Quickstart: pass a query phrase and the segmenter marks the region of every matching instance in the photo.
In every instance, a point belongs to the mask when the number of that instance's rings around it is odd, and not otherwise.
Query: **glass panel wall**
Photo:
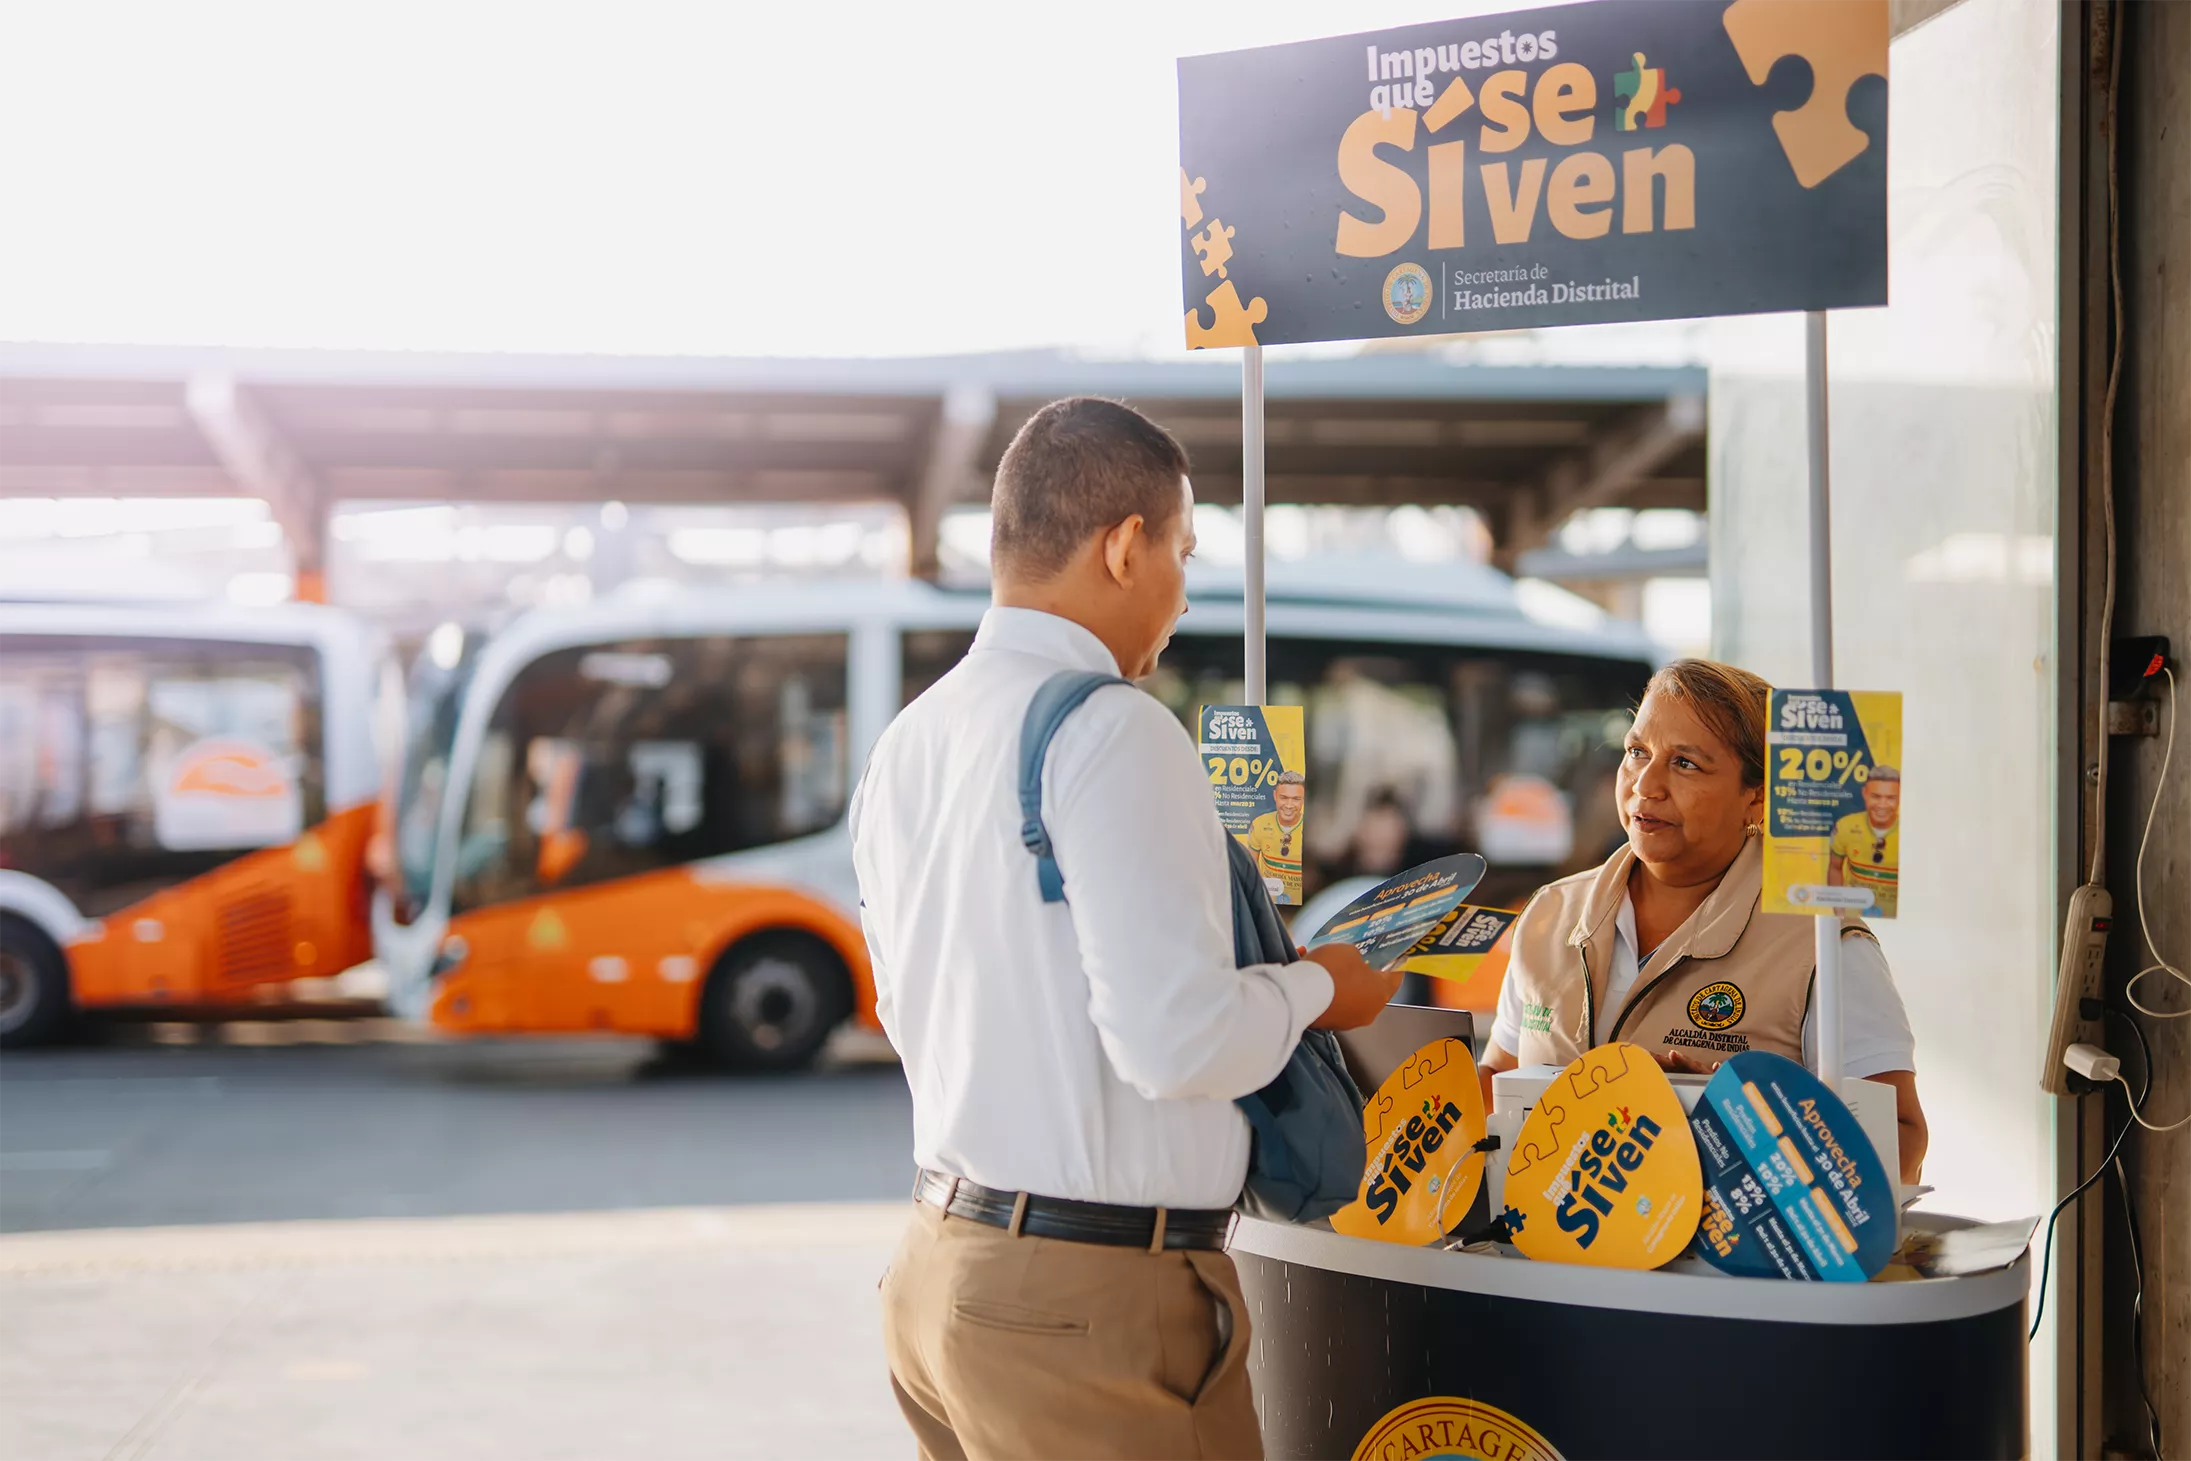
[[[2001,1219],[2045,1210],[2052,1181],[2052,1113],[2036,1082],[2052,980],[2056,678],[2054,535],[2057,495],[2057,9],[2041,0],[1955,5],[1892,45],[1890,184],[1891,306],[1836,314],[1830,330],[1836,672],[1844,687],[1901,690],[1905,708],[1901,917],[1877,927],[1916,1030],[1920,1084],[1933,1132],[1925,1173],[1937,1209]],[[1780,316],[1721,321],[1714,328],[1710,471],[1715,651],[1785,686],[1808,685],[1802,319]]]

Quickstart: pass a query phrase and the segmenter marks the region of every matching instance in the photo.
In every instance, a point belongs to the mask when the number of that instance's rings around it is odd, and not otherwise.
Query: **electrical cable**
[[[2133,1370],[2141,1403],[2147,1414],[2149,1439],[2155,1461],[2163,1457],[2160,1423],[2146,1384],[2142,1331],[2143,1311],[2143,1281],[2140,1237],[2126,1173],[2119,1154],[2111,1159],[2126,1223],[2134,1283],[2131,1311],[2131,1339]],[[2138,1100],[2140,1104],[2150,1095],[2153,1073],[2151,1048],[2135,1017],[2111,1004],[2101,1004],[2104,1014],[2120,1020],[2131,1032],[2140,1050],[2142,1075]]]
[[[2173,742],[2179,713],[2172,669],[2163,666],[2168,690],[2168,726],[2164,744],[2164,753],[2134,865],[2134,890],[2137,898],[2140,930],[2150,963],[2129,978],[2124,988],[2125,999],[2139,1012],[2161,1020],[2191,1017],[2191,1006],[2176,1010],[2155,1009],[2140,1001],[2134,993],[2138,983],[2150,974],[2162,973],[2191,989],[2191,978],[2160,955],[2150,929],[2143,883],[2143,869],[2158,805],[2165,788],[2172,759]]]
[[[2157,1125],[2146,1120],[2138,1108],[2138,1103],[2132,1102],[2131,1107],[2131,1115],[2136,1124],[2145,1130],[2157,1133],[2164,1133],[2176,1130],[2191,1123],[2191,1112],[2171,1123],[2164,1125]],[[2129,1086],[2118,1073],[2112,1079],[2123,1086],[2128,1098]]]
[[[2126,1123],[2117,1136],[2099,1166],[2073,1190],[2059,1201],[2048,1215],[2042,1247],[2042,1268],[2038,1288],[2039,1300],[2027,1338],[2027,1342],[2035,1338],[2043,1318],[2049,1278],[2055,1225],[2060,1213],[2103,1176],[2133,1127]]]
[[[2122,0],[2109,7],[2108,39],[2110,71],[2106,115],[2107,155],[2108,270],[2111,287],[2112,350],[2101,419],[2099,480],[2104,550],[2104,576],[2096,650],[2097,674],[2094,738],[2093,842],[2087,883],[2101,885],[2105,866],[2105,829],[2109,739],[2105,723],[2117,570],[2113,464],[2113,426],[2124,348],[2123,311],[2119,256],[2119,195],[2117,169],[2117,123],[2121,51]]]
[[[2129,1240],[2129,1255],[2133,1270],[2134,1290],[2131,1307],[2131,1331],[2133,1370],[2140,1399],[2148,1419],[2149,1441],[2155,1461],[2162,1461],[2161,1426],[2146,1384],[2142,1331],[2143,1309],[2143,1280],[2139,1233],[2126,1175],[2120,1157],[2116,1156],[2111,1164],[2115,1173]]]
[[[2027,1343],[2035,1338],[2043,1319],[2050,1275],[2054,1231],[2060,1213],[2107,1173],[2132,1129],[2132,1124],[2126,1123],[2116,1135],[2107,1152],[2091,1174],[2055,1204],[2047,1217],[2042,1245],[2042,1268],[2038,1285],[2038,1301],[2027,1337]],[[2152,1075],[2149,1049],[2140,1030],[2137,1036],[2144,1057],[2144,1087],[2149,1094]],[[2121,1080],[2119,1072],[2114,1079],[2123,1084],[2127,1100],[2130,1096],[2128,1083]],[[2136,1117],[2136,1103],[2132,1102],[2132,1116]]]

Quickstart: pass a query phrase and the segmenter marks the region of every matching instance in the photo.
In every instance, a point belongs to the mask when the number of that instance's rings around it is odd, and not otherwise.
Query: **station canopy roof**
[[[901,359],[777,359],[519,356],[0,345],[0,494],[49,497],[256,496],[268,499],[307,567],[318,557],[327,516],[338,501],[733,503],[900,502],[909,514],[917,570],[933,569],[937,523],[951,506],[983,503],[1000,453],[1028,414],[1059,395],[1100,394],[1130,401],[1169,428],[1189,450],[1198,501],[1236,504],[1242,495],[1239,366],[1233,351],[1176,361],[1098,359],[1051,351]],[[1695,367],[1483,366],[1423,349],[1313,359],[1274,357],[1267,366],[1267,497],[1272,503],[1467,505],[1484,513],[1503,565],[1540,546],[1575,511],[1591,507],[1704,509],[1704,371]]]

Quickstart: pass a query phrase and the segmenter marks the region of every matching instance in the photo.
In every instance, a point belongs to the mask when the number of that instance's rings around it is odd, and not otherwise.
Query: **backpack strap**
[[[1056,673],[1036,691],[1023,720],[1020,742],[1019,800],[1022,817],[1021,838],[1024,846],[1035,856],[1039,886],[1044,903],[1066,902],[1062,874],[1056,862],[1042,814],[1043,772],[1050,743],[1065,720],[1094,692],[1109,685],[1131,685],[1130,681],[1114,675],[1090,671],[1066,670]]]

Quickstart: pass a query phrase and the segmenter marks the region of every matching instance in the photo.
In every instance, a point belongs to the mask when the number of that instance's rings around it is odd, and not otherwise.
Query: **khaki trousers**
[[[1250,1326],[1233,1262],[1221,1251],[1147,1250],[1019,1236],[918,1203],[881,1286],[886,1353],[898,1402],[915,1434],[923,1461],[998,1458],[1261,1458],[1262,1448],[1246,1370]]]

